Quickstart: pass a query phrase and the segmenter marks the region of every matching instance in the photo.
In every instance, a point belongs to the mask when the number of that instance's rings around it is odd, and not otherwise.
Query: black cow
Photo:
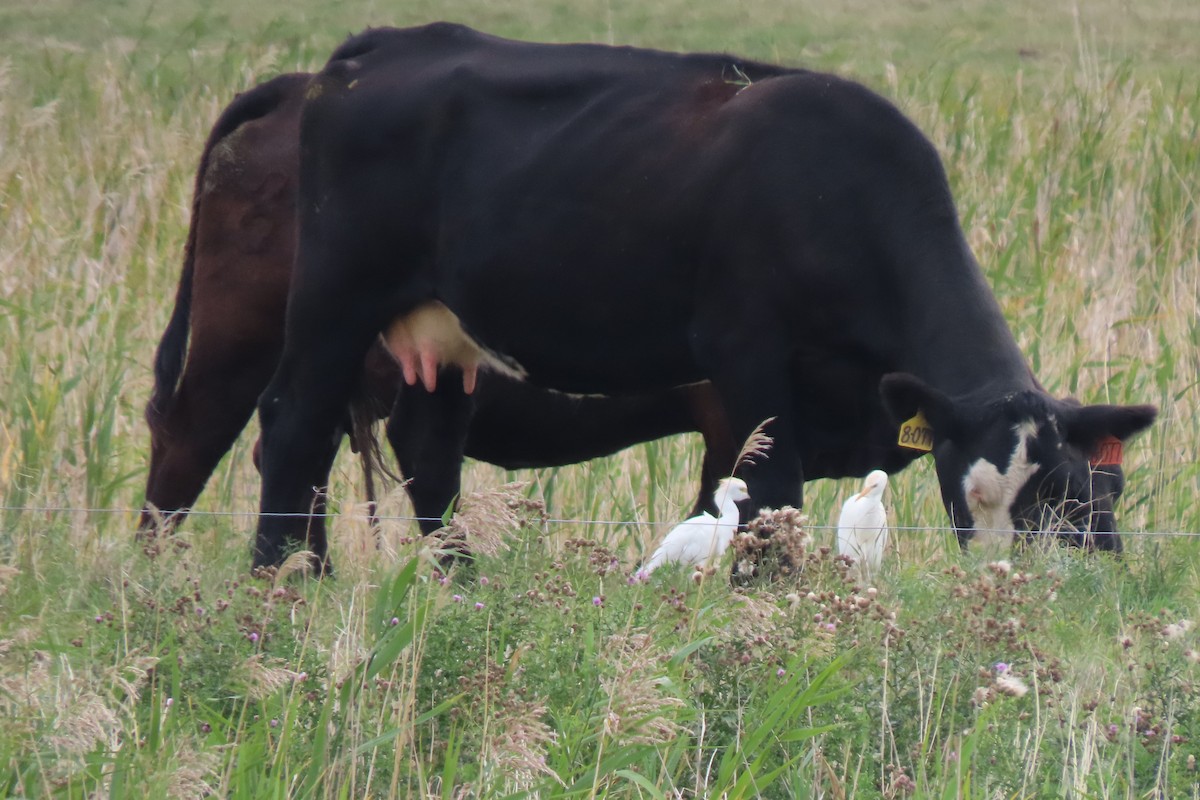
[[[195,181],[191,222],[174,310],[155,354],[155,389],[145,411],[151,434],[151,456],[140,530],[154,528],[160,514],[170,527],[181,521],[221,459],[244,428],[279,359],[284,337],[284,313],[295,248],[300,109],[310,75],[289,73],[240,94],[220,115],[204,145]],[[730,471],[737,453],[711,385],[700,384],[623,397],[570,397],[496,374],[481,376],[464,448],[466,455],[509,469],[558,466],[614,453],[630,445],[682,432],[700,431],[707,445],[697,509],[709,506],[716,481]],[[371,424],[392,412],[387,434],[405,474],[415,479],[406,485],[424,530],[439,528],[438,519],[460,491],[459,462],[440,459],[441,433],[425,423],[421,407],[432,401],[423,389],[405,386],[394,358],[381,346],[369,351],[343,421],[363,453],[370,491]]]
[[[945,503],[958,528],[978,523],[1030,525],[1053,505],[1086,526],[1111,513],[1112,496],[1091,490],[1088,457],[1108,437],[1126,438],[1152,423],[1153,407],[1074,406],[1047,396],[1035,382],[962,235],[944,172],[932,144],[892,105],[860,85],[833,76],[708,54],[679,54],[592,45],[542,45],[498,39],[452,24],[372,30],[346,41],[309,85],[302,118],[298,253],[288,302],[284,354],[258,405],[263,428],[263,512],[317,512],[315,517],[263,516],[254,549],[255,565],[277,564],[289,546],[307,543],[323,561],[327,546],[319,488],[327,482],[338,425],[364,355],[382,330],[410,376],[431,382],[432,366],[463,373],[464,389],[480,367],[570,393],[624,394],[711,380],[737,442],[768,416],[776,443],[771,456],[743,473],[756,505],[799,505],[807,451],[852,449],[887,409],[897,421],[924,410]],[[441,444],[440,458],[458,458],[471,403],[446,375],[422,412]]]

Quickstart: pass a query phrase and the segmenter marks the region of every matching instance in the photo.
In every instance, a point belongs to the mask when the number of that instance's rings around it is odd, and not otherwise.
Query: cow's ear
[[[883,376],[880,383],[880,390],[884,405],[897,427],[915,416],[919,412],[923,414],[938,438],[955,439],[959,426],[959,420],[953,402],[948,396],[909,373],[891,373]]]
[[[1157,417],[1157,408],[1150,405],[1122,406],[1111,405],[1090,405],[1092,406],[1069,407],[1059,413],[1065,428],[1067,441],[1089,453],[1099,442],[1112,437],[1123,441],[1149,427]]]

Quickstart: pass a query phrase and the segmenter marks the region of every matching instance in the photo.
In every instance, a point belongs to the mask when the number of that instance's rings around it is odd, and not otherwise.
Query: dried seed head
[[[513,783],[517,789],[529,789],[538,775],[547,775],[562,785],[561,777],[546,764],[546,754],[549,746],[557,741],[557,732],[545,723],[546,707],[544,703],[523,701],[513,697],[501,701],[495,724],[489,728],[489,735],[484,744],[485,763],[498,775]]]
[[[659,667],[661,653],[654,646],[649,634],[619,634],[609,638],[606,661],[613,669],[611,677],[601,679],[602,687],[609,697],[609,709],[603,724],[605,734],[624,744],[640,744],[657,745],[673,740],[683,731],[682,727],[664,714],[667,710],[685,707],[685,703],[679,698],[664,694]]]
[[[254,700],[262,700],[284,687],[300,679],[301,673],[277,665],[264,663],[265,657],[263,653],[256,653],[241,664],[238,670],[249,697]]]
[[[540,527],[546,518],[544,502],[526,498],[524,494],[529,482],[513,482],[495,489],[467,494],[447,526],[437,533],[446,549],[467,549],[489,557],[508,549],[507,538],[526,527]]]
[[[743,445],[736,459],[731,475],[736,473],[743,465],[751,465],[756,463],[755,458],[766,458],[773,443],[773,438],[765,433],[765,429],[776,417],[770,417],[759,424],[751,433]]]
[[[119,727],[119,720],[115,711],[107,706],[101,697],[93,692],[87,691],[78,696],[64,708],[55,724],[54,733],[48,737],[48,741],[55,749],[75,755],[82,755],[91,751],[99,744],[112,742]]]
[[[313,568],[316,562],[316,554],[307,550],[302,550],[293,553],[287,557],[274,576],[274,583],[278,584],[292,574],[296,574],[302,576],[308,574]]]

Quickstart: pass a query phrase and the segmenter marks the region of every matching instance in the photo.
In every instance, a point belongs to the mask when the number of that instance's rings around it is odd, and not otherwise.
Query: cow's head
[[[1101,549],[1120,550],[1112,507],[1125,486],[1117,444],[1150,426],[1157,413],[1153,406],[1080,405],[1072,400],[1057,400],[1038,390],[1017,391],[983,402],[956,401],[910,374],[898,373],[884,376],[880,386],[886,408],[899,424],[921,412],[933,431],[932,448],[944,504],[959,532],[975,530],[1056,531],[1072,542]]]

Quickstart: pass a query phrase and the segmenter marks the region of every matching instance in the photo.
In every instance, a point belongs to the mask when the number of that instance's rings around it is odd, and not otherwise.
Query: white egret
[[[681,563],[695,565],[706,565],[718,559],[728,547],[734,536],[739,523],[737,502],[750,499],[744,480],[730,477],[720,480],[713,497],[720,514],[718,518],[706,512],[682,522],[670,531],[639,572],[642,576],[667,563]]]
[[[885,509],[882,503],[882,496],[887,486],[888,474],[881,470],[874,470],[866,476],[862,490],[845,502],[838,523],[838,553],[853,559],[859,576],[864,582],[880,571],[889,534]]]

